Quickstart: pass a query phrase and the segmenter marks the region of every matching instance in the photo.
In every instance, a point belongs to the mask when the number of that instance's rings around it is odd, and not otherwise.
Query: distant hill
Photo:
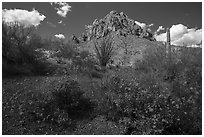
[[[96,19],[93,23],[92,25],[87,25],[86,28],[86,32],[81,36],[84,37],[79,39],[83,41],[82,42],[80,48],[80,50],[88,50],[90,53],[95,54],[94,41],[100,41],[101,39],[102,38],[108,36],[106,35],[111,35],[114,45],[113,43],[114,49],[114,57],[113,55],[112,59],[114,62],[114,64],[131,65],[138,59],[140,60],[142,58],[142,54],[146,47],[151,46],[162,45],[162,43],[156,41],[152,34],[146,28],[142,28],[133,20],[128,18],[128,16],[122,12],[120,13],[119,13],[115,11],[111,11],[110,13],[106,15],[103,19],[98,20]]]
[[[107,14],[104,18],[100,19],[96,19],[92,24],[93,25],[88,25],[85,27],[86,31],[82,35],[82,36],[78,38],[77,42],[80,43],[79,50],[84,50],[88,51],[95,56],[96,56],[94,41],[99,41],[103,38],[109,35],[110,35],[113,42],[114,55],[112,57],[113,62],[114,60],[114,64],[119,64],[125,66],[130,66],[134,64],[137,60],[141,60],[143,58],[143,54],[145,50],[149,47],[165,46],[165,42],[160,42],[156,41],[153,35],[149,32],[148,28],[144,28],[140,27],[138,23],[132,19],[129,19],[127,15],[122,12],[119,13],[115,11],[111,11],[111,12]],[[185,47],[182,46],[178,46],[172,45],[172,51],[179,51]],[[188,47],[191,48],[193,47]]]
[[[96,18],[92,24],[93,25],[86,25],[86,33],[83,35],[86,35],[88,40],[90,40],[93,38],[99,38],[103,37],[107,35],[111,32],[116,32],[117,34],[122,36],[133,35],[140,38],[145,38],[151,41],[155,41],[155,39],[148,29],[149,28],[139,26],[135,20],[128,18],[128,17],[125,13],[121,12],[112,11],[109,13],[103,18],[99,20],[97,19]]]

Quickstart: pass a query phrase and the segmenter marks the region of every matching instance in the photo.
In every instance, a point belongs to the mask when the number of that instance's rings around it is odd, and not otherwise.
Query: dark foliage
[[[95,70],[94,70],[90,72],[91,77],[96,78],[102,78],[103,76],[103,74]]]
[[[83,97],[83,93],[84,93],[80,88],[80,86],[77,81],[72,80],[68,80],[60,85],[56,90],[52,92],[53,98],[53,102],[56,103],[57,108],[58,108],[67,112],[69,116],[69,117],[74,118],[80,119],[84,117],[84,116],[88,116],[92,109],[93,105],[89,100],[89,99]]]
[[[202,106],[202,94],[201,90],[202,85],[201,64],[201,51],[196,49],[184,49],[177,55],[177,59],[168,66],[164,57],[161,61],[162,52],[151,52],[154,50],[148,50],[148,53],[144,60],[139,64],[136,72],[127,73],[126,71],[122,72],[123,71],[118,72],[116,76],[112,78],[103,85],[103,90],[106,94],[109,101],[109,107],[110,109],[107,113],[107,117],[111,120],[123,124],[127,127],[127,134],[188,134],[202,134],[201,130],[202,128],[202,114],[201,110]],[[171,77],[171,80],[165,80],[164,77]],[[128,75],[134,76],[131,79]],[[190,61],[186,59],[190,57]]]
[[[3,22],[2,25],[2,31],[3,29],[2,38],[2,44],[3,70],[3,76],[22,75],[28,75],[35,74],[40,75],[44,74],[51,73],[53,72],[54,66],[52,66],[43,58],[43,54],[37,53],[36,49],[43,46],[43,44],[40,37],[33,33],[34,29],[34,28],[30,27],[26,27],[18,23],[10,24]]]
[[[65,44],[63,43],[59,44],[61,45],[55,45],[58,46],[58,50],[61,51],[54,56],[61,58],[66,58],[71,59],[77,55],[76,45],[70,42],[69,44],[69,42]]]
[[[61,41],[44,41],[37,35],[33,34],[33,28],[26,28],[18,24],[5,24],[3,21],[2,28],[2,64],[3,76],[26,75],[30,74],[39,75],[44,75],[48,73],[52,73],[56,71],[56,66],[49,63],[43,53],[37,52],[36,49],[45,47],[50,50],[61,51],[51,56],[60,60],[58,63],[60,71],[69,71],[69,76],[66,77],[64,81],[59,80],[52,82],[48,81],[53,77],[46,77],[44,83],[39,83],[44,80],[38,78],[34,79],[30,84],[28,79],[16,79],[9,84],[16,84],[9,87],[5,81],[3,91],[2,112],[3,134],[64,134],[73,132],[79,134],[128,134],[175,135],[193,135],[202,134],[202,50],[198,48],[187,48],[181,47],[176,50],[172,49],[172,55],[171,62],[168,62],[165,47],[159,46],[150,46],[144,51],[142,59],[135,64],[135,68],[123,67],[113,70],[104,69],[112,57],[113,49],[110,37],[103,38],[100,43],[95,43],[95,48],[100,66],[98,66],[95,58],[86,51],[78,51],[76,45],[72,43],[64,43]],[[88,74],[92,78],[97,79],[90,79],[80,73]],[[78,80],[72,80],[71,75]],[[23,85],[26,83],[30,86]],[[123,130],[120,130],[121,126]]]

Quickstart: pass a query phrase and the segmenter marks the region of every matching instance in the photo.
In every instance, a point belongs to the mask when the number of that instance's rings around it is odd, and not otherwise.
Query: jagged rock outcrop
[[[115,11],[111,11],[110,13],[106,15],[103,19],[97,20],[97,19],[92,23],[94,24],[86,26],[86,31],[87,32],[82,35],[83,42],[79,45],[81,45],[79,50],[88,50],[92,55],[96,57],[95,42],[95,41],[99,41],[99,44],[103,37],[110,36],[113,43],[113,51],[114,53],[111,59],[112,64],[122,66],[132,66],[136,60],[140,60],[142,58],[144,50],[149,46],[162,45],[156,41],[155,40],[153,36],[148,30],[147,28],[143,28],[138,25],[134,20],[128,18],[126,14],[122,13],[124,12],[119,13]]]
[[[142,28],[133,20],[128,18],[127,15],[122,12],[119,13],[115,11],[111,11],[110,13],[106,15],[103,19],[97,20],[99,19],[95,19],[91,26],[89,25],[85,26],[86,30],[86,35],[88,40],[90,40],[93,38],[100,38],[104,37],[110,33],[111,32],[116,32],[117,34],[122,36],[133,35],[137,37],[145,38],[149,40],[154,41],[155,40],[152,34],[147,30]]]

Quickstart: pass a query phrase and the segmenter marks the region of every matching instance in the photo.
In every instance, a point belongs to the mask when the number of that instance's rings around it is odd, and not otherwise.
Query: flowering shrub
[[[52,102],[55,104],[56,104],[56,108],[59,108],[60,110],[64,110],[68,115],[70,118],[83,118],[81,117],[88,115],[90,111],[91,112],[93,105],[88,98],[84,98],[83,95],[84,92],[82,91],[78,82],[73,80],[68,80],[61,84],[52,92],[53,98]]]
[[[67,81],[61,85],[55,92],[52,92],[55,102],[56,100],[57,106],[61,109],[72,109],[70,108],[74,107],[78,106],[79,101],[82,96],[83,92],[80,90],[79,85],[76,81]]]
[[[90,55],[88,51],[83,51],[78,54],[80,55],[75,56],[73,59],[73,67],[74,67],[76,68],[78,72],[86,73],[93,69],[93,68],[96,63],[96,62],[93,56]]]
[[[155,61],[151,59],[151,54],[148,54],[149,60],[146,60],[141,64],[143,68],[146,68],[146,71],[138,69],[130,74],[125,71],[121,70],[113,77],[105,83],[103,89],[107,96],[111,108],[108,114],[109,119],[113,120],[121,124],[124,124],[127,128],[126,134],[202,134],[202,90],[201,60],[199,59],[201,56],[200,51],[189,50],[191,51],[180,52],[177,58],[178,61],[173,62],[168,68],[167,64],[163,64],[157,65],[157,59],[155,56]],[[164,76],[171,77],[171,80],[166,80]],[[159,63],[166,63],[165,59]],[[191,58],[188,62],[187,57]],[[132,75],[130,77],[125,75]],[[160,58],[160,55],[156,56]]]
[[[18,22],[14,23],[10,23],[2,22],[2,58],[4,63],[2,65],[3,76],[24,75],[28,75],[32,74],[37,75],[44,75],[48,73],[53,73],[56,68],[56,66],[46,61],[43,54],[40,53],[36,51],[36,49],[43,46],[43,42],[40,36],[34,34],[34,28],[32,27],[28,27],[28,28],[23,25],[19,24]]]
[[[137,81],[130,81],[117,77],[112,78],[111,82],[106,84],[107,93],[110,103],[114,109],[112,111],[117,112],[110,116],[111,119],[123,124],[125,123],[128,128],[127,129],[131,128],[132,130],[130,134],[192,134],[200,134],[201,128],[201,98],[199,98],[199,95],[193,95],[189,90],[185,88],[180,86],[182,88],[183,96],[178,95],[180,90],[177,89],[179,85],[173,84],[173,90],[170,84],[163,82],[158,82],[158,80],[153,77],[147,76],[144,75],[143,80],[144,83]],[[126,120],[124,123],[124,118]],[[199,127],[200,129],[196,128]]]

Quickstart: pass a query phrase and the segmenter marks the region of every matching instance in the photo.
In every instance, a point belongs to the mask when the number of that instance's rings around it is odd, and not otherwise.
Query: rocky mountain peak
[[[110,13],[106,15],[103,19],[97,20],[99,19],[95,19],[92,25],[87,25],[85,26],[86,30],[86,35],[88,40],[90,40],[93,38],[100,38],[104,37],[110,33],[111,32],[116,32],[117,35],[125,36],[129,35],[133,35],[137,37],[144,38],[153,41],[155,40],[152,34],[147,30],[140,27],[133,19],[129,19],[127,15],[125,13],[121,12],[120,13],[116,11],[111,11]]]

